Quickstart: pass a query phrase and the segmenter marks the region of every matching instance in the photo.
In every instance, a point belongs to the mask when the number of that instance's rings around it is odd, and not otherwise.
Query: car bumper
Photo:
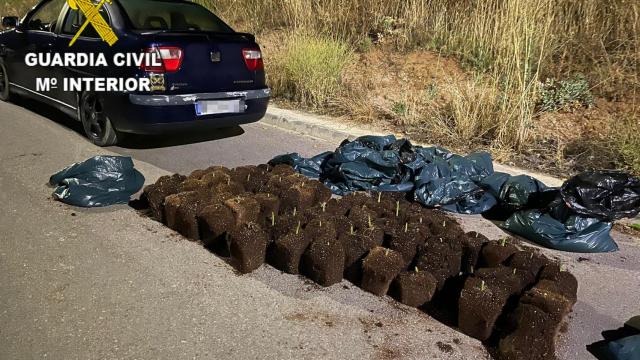
[[[256,122],[263,118],[267,109],[271,93],[269,89],[260,89],[245,91],[172,95],[146,95],[136,94],[108,96],[105,100],[105,106],[109,116],[116,129],[121,132],[143,134],[154,134],[165,133],[178,130],[186,130],[227,127]],[[227,99],[242,99],[245,106],[244,112],[200,116],[196,115],[195,103],[199,100],[224,100]]]

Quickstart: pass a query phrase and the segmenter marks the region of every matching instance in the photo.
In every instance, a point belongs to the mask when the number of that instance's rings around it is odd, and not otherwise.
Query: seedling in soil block
[[[243,274],[249,273],[260,267],[265,261],[268,238],[266,233],[256,224],[251,223],[243,226],[234,232],[230,238],[230,247],[231,263],[234,268]]]
[[[301,267],[302,273],[318,284],[327,287],[342,281],[343,277],[345,261],[345,254],[343,246],[335,237],[321,236],[311,243],[311,244],[304,253],[301,260]]]
[[[636,230],[640,231],[640,224],[632,224],[631,227],[632,228]]]
[[[488,284],[478,278],[473,277],[466,280],[465,284],[459,299],[458,326],[463,333],[482,341],[489,339],[493,332],[496,321],[501,314],[509,296],[501,287],[490,283]]]
[[[397,252],[379,247],[375,247],[364,260],[362,265],[363,269],[362,287],[363,289],[379,296],[384,296],[388,291],[392,281],[400,272],[404,265],[404,261],[401,255]]]
[[[394,280],[390,292],[392,296],[405,305],[415,307],[420,307],[431,300],[437,288],[437,281],[429,272],[403,272]]]
[[[301,222],[299,222],[295,230],[276,240],[270,248],[268,259],[271,265],[280,270],[290,274],[299,274],[300,260],[310,243],[307,237],[303,236],[301,232]]]

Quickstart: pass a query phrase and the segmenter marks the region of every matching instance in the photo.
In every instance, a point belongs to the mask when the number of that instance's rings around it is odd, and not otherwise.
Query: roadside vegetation
[[[413,139],[450,147],[458,151],[488,149],[501,161],[510,162],[564,175],[590,168],[624,168],[640,174],[640,3],[635,0],[487,0],[483,1],[417,0],[396,1],[386,0],[286,0],[196,0],[215,11],[238,30],[256,33],[265,53],[269,80],[280,105],[299,107],[405,133]],[[25,1],[0,1],[2,15],[26,7]]]

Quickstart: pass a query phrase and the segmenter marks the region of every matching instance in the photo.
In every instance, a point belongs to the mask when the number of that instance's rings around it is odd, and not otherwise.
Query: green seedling
[[[326,212],[326,208],[327,204],[328,203],[325,202],[321,203],[322,212],[324,213]]]
[[[443,238],[439,238],[440,242],[443,243]]]
[[[423,222],[423,217],[420,217],[419,221],[421,225]]]
[[[322,227],[322,220],[319,220],[319,227]]]
[[[631,224],[631,228],[635,229],[636,230],[640,231],[640,223],[636,223],[638,224]]]
[[[297,207],[294,207],[293,212],[293,213],[294,218],[297,214]]]
[[[350,235],[353,235],[351,236],[355,235],[355,229],[353,224],[351,224],[350,227]]]
[[[513,271],[513,275],[516,275],[517,271],[517,268],[514,268]]]
[[[406,224],[405,222],[404,232],[407,233],[409,229],[408,225],[408,221]]]
[[[274,211],[272,211],[271,214],[272,215],[271,218],[271,226],[274,227],[275,225],[276,219],[276,215]]]
[[[251,174],[248,174],[246,180],[248,183],[250,180]]]
[[[420,271],[418,267],[416,265],[414,268],[415,273],[419,273]]]
[[[400,201],[397,201],[396,204],[396,217],[399,217],[400,207]]]
[[[380,203],[381,203],[381,194],[383,193],[378,193],[378,195],[377,202]]]
[[[282,176],[279,176],[279,182],[282,182]]]
[[[230,185],[231,179],[230,177],[227,177],[227,185]]]
[[[296,235],[299,235],[300,234],[301,226],[301,221],[299,221],[297,226],[296,229]]]
[[[502,238],[500,243],[503,248],[504,246],[505,248],[506,244],[507,239],[506,238]]]
[[[560,270],[561,272],[565,272],[566,271],[566,267],[564,264],[560,266]]]
[[[446,221],[447,220],[443,221],[443,227],[446,228]]]
[[[374,227],[371,215],[368,215],[368,225],[370,229],[373,229]]]
[[[387,249],[385,251],[385,256],[389,256],[389,251],[391,250]]]
[[[478,238],[479,237],[479,233],[476,232],[475,238]]]
[[[486,284],[484,280],[482,282],[481,280],[481,285],[480,290],[484,292],[486,289]]]
[[[534,255],[533,251],[530,256],[530,259],[533,259]]]

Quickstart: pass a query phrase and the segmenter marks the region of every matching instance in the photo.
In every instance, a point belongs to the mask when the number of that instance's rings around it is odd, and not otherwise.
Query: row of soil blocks
[[[188,176],[177,175],[161,177],[156,183],[145,188],[143,198],[148,204],[150,216],[192,240],[201,242],[207,248],[230,262],[241,273],[250,273],[266,263],[286,273],[302,275],[323,286],[330,286],[346,279],[365,290],[380,296],[389,295],[406,305],[423,309],[437,318],[490,346],[500,359],[547,359],[553,357],[558,329],[576,300],[577,282],[573,276],[542,255],[519,247],[515,240],[490,241],[477,232],[465,233],[459,223],[442,212],[409,201],[400,193],[355,193],[336,199],[322,183],[297,174],[290,166],[259,165],[234,168],[215,167],[196,171]]]

